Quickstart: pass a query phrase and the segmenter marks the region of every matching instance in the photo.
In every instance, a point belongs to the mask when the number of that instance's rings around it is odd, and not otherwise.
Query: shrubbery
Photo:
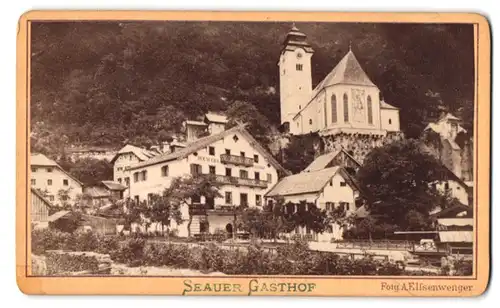
[[[334,275],[372,275],[395,276],[399,275],[418,276],[435,275],[427,272],[409,272],[394,262],[374,260],[371,256],[353,260],[349,258],[326,252],[316,252],[308,249],[307,242],[297,241],[292,244],[279,246],[273,254],[256,243],[245,247],[233,249],[224,248],[215,244],[201,245],[195,245],[165,242],[149,243],[142,236],[126,237],[97,235],[92,232],[69,234],[51,230],[34,230],[32,236],[32,246],[34,254],[42,254],[47,250],[94,251],[105,254],[109,254],[113,261],[131,266],[167,266],[177,268],[186,268],[210,272],[221,272],[234,275]],[[94,270],[96,262],[85,259],[72,261],[66,260],[62,257],[51,257],[52,264],[60,262],[59,270]],[[472,261],[458,261],[454,265],[456,271],[455,275],[472,275]],[[90,262],[86,269],[81,263]]]
[[[47,275],[51,275],[60,274],[66,272],[72,272],[89,271],[94,272],[98,270],[99,264],[95,256],[91,256],[83,254],[81,255],[73,255],[64,253],[50,252],[46,252],[46,261]]]

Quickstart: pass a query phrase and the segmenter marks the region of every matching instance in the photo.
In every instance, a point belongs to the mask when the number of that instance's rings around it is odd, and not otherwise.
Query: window
[[[301,110],[301,105],[299,105],[299,110]]]
[[[51,173],[53,170],[53,168],[47,168],[47,172]]]
[[[135,202],[138,204],[139,202],[139,197],[140,196],[136,195],[134,197]]]
[[[209,166],[209,174],[215,175],[216,173],[216,167],[214,166]]]
[[[208,209],[214,209],[215,204],[214,197],[205,197],[205,202],[207,210]]]
[[[54,201],[55,199],[56,198],[52,195],[49,195],[48,197],[49,201]]]
[[[146,181],[147,179],[147,171],[145,170],[141,172],[141,179],[142,181]]]
[[[240,156],[242,157],[245,157],[245,152],[241,151],[243,152],[240,152]]]
[[[215,148],[211,146],[209,146],[209,155],[214,156],[215,156]]]
[[[203,220],[205,221],[200,221],[200,227],[199,225],[200,233],[208,233],[209,231],[209,224],[208,220]]]
[[[312,119],[309,119],[309,125],[312,125],[313,121],[312,123]]]
[[[373,118],[372,101],[371,96],[368,96],[367,99],[367,106],[368,118],[368,122],[369,124],[373,124]]]
[[[240,170],[240,178],[247,179],[248,179],[248,171],[244,170]]]
[[[248,206],[248,195],[245,193],[240,193],[240,205],[243,206]]]
[[[457,186],[456,189],[459,190],[460,190],[460,186]]]
[[[254,176],[255,175],[254,179],[255,178],[256,180],[260,180],[260,173],[259,172],[255,172]]]
[[[139,178],[139,176],[138,172],[136,172],[133,174],[134,178],[134,182],[138,182]]]
[[[259,156],[255,154],[254,157],[254,163],[258,163],[259,161]]]
[[[324,103],[324,108],[323,106],[324,112],[324,127],[326,127],[328,123],[327,122],[327,102],[325,98]]]
[[[231,151],[229,149],[225,149],[225,154],[227,155],[231,155]]]
[[[122,167],[117,167],[117,171],[123,170],[122,169]]]
[[[66,195],[62,195],[64,196],[60,196],[60,198],[62,201],[66,201],[70,198]]]
[[[337,123],[337,103],[336,96],[334,93],[331,98],[331,109],[332,123]]]
[[[69,184],[68,180],[67,179],[63,179],[63,184],[64,186],[68,186]]]
[[[198,195],[193,195],[191,198],[192,203],[201,203],[201,197]]]
[[[267,182],[272,182],[272,175],[268,173],[267,176]]]
[[[31,172],[34,172],[32,173],[37,172],[38,169],[35,167],[31,167]]]
[[[122,179],[120,178],[117,179],[119,183],[122,183]]]
[[[52,185],[52,179],[48,179],[47,181],[47,185],[50,185],[48,186]]]
[[[389,124],[392,124],[392,120],[390,118],[388,121]]]
[[[153,195],[152,193],[148,193],[147,198],[147,202],[148,204],[152,204],[153,199]]]
[[[345,181],[341,181],[340,184],[341,187],[345,187],[346,186],[346,182]]]
[[[232,192],[225,192],[225,204],[232,204]]]
[[[449,190],[450,188],[449,187],[449,183],[447,183],[449,182],[445,183],[445,190]]]
[[[31,179],[31,185],[36,185],[36,179]]]
[[[131,178],[127,177],[124,179],[125,181],[126,186],[129,186],[130,184],[130,179]]]
[[[326,202],[326,211],[332,211],[334,208],[334,203],[330,202]]]
[[[296,70],[298,71],[302,71],[303,67],[303,65],[301,64],[296,64]]]
[[[202,172],[202,166],[198,164],[192,164],[190,165],[191,175],[200,175]]]
[[[167,164],[166,166],[162,166],[161,171],[162,176],[164,177],[168,177],[169,175],[169,167]]]
[[[228,176],[232,176],[232,169],[230,168],[226,168],[225,171],[225,175]]]
[[[348,107],[349,109],[348,102],[348,97],[346,93],[343,96],[343,100],[344,122],[349,122],[349,112]]]
[[[261,206],[262,204],[262,196],[260,195],[256,195],[256,206]]]

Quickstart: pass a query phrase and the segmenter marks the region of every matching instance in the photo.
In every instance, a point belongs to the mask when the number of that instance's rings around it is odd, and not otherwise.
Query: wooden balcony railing
[[[248,179],[236,177],[220,175],[213,175],[213,178],[217,183],[229,185],[236,185],[252,187],[265,188],[267,188],[268,184],[266,181],[259,180],[255,179]]]
[[[238,165],[250,167],[251,166],[253,166],[254,162],[253,158],[244,157],[240,156],[224,154],[220,154],[220,159],[222,163]]]

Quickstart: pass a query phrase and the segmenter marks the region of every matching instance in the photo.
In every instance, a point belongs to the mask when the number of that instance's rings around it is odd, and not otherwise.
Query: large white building
[[[31,154],[30,164],[31,168],[31,187],[40,190],[51,203],[57,206],[61,206],[67,204],[73,205],[77,201],[77,196],[82,194],[83,185],[80,181],[72,176],[64,170],[54,161],[42,154],[36,153]]]
[[[291,134],[306,134],[312,132],[318,132],[322,135],[335,135],[341,133],[375,135],[384,136],[389,132],[400,132],[399,110],[380,99],[380,91],[365,73],[351,49],[324,79],[313,89],[311,75],[311,59],[314,52],[311,45],[307,43],[305,34],[301,32],[294,26],[287,35],[279,58],[280,84],[281,123],[288,126]]]
[[[278,182],[278,174],[286,172],[273,157],[247,132],[243,126],[239,126],[203,137],[187,144],[185,148],[178,149],[172,152],[162,154],[135,164],[129,167],[130,176],[130,197],[138,201],[147,201],[151,194],[161,194],[171,183],[174,178],[199,174],[214,175],[217,182],[221,185],[219,191],[222,197],[211,200],[201,196],[196,200],[191,200],[192,218],[190,226],[191,235],[203,232],[213,232],[218,229],[232,233],[234,229],[234,207],[241,205],[253,207],[262,207],[264,203],[264,195]],[[188,236],[189,207],[183,207],[182,212],[184,222],[180,225],[174,225],[171,229],[177,229],[179,236]],[[194,214],[193,209],[201,206],[207,209],[206,214],[200,213]]]

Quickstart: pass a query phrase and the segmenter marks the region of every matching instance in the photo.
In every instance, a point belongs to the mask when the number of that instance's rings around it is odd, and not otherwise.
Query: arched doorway
[[[226,231],[231,238],[233,234],[233,228],[232,224],[228,223],[225,228],[226,230]]]

